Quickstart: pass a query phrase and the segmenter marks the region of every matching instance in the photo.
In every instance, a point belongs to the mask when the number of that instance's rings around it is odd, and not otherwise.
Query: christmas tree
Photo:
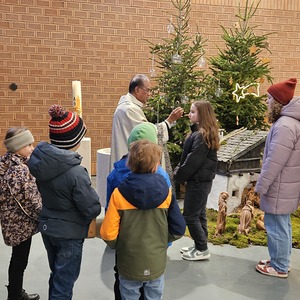
[[[210,59],[210,67],[213,76],[208,76],[207,81],[207,98],[214,106],[221,128],[228,132],[241,127],[245,127],[249,129],[266,129],[267,125],[265,119],[266,106],[263,100],[267,95],[259,95],[260,84],[266,80],[271,82],[270,69],[269,64],[271,60],[267,57],[262,57],[263,50],[269,51],[268,34],[261,35],[257,35],[253,32],[257,27],[250,27],[250,21],[257,11],[260,2],[255,6],[247,1],[244,9],[238,8],[237,21],[234,27],[227,30],[223,27],[223,38],[225,42],[225,50],[219,49],[219,55]]]
[[[150,52],[152,56],[152,64],[150,71],[152,79],[155,83],[152,89],[152,96],[148,101],[147,107],[145,112],[148,120],[154,123],[158,123],[166,119],[174,107],[180,106],[184,108],[185,116],[176,122],[176,128],[172,129],[170,138],[168,143],[168,147],[171,157],[171,161],[173,166],[177,163],[185,136],[189,130],[190,123],[187,115],[189,111],[191,101],[199,98],[205,92],[204,87],[204,71],[199,68],[205,64],[203,46],[204,42],[198,31],[192,36],[189,25],[191,0],[171,0],[178,14],[172,14],[167,27],[168,38],[162,39],[162,43],[154,44],[149,41],[150,45]]]

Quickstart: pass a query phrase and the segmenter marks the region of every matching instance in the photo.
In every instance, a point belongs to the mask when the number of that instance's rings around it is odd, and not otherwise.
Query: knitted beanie
[[[8,152],[10,152],[14,153],[23,148],[33,143],[34,141],[33,135],[32,134],[29,130],[25,130],[9,138],[4,140],[4,145],[6,148]]]
[[[293,97],[297,81],[297,79],[295,78],[290,78],[290,79],[273,85],[268,88],[267,92],[278,102],[284,105],[287,105]]]
[[[128,149],[130,145],[130,144],[136,141],[140,140],[145,139],[157,144],[158,143],[157,134],[157,130],[155,125],[149,122],[145,122],[140,124],[139,124],[134,127],[131,132],[128,139]]]
[[[66,111],[59,105],[52,105],[49,110],[49,115],[51,116],[51,120],[49,122],[49,136],[51,143],[55,146],[59,148],[68,150],[74,147],[80,143],[86,132],[86,127],[82,119],[74,112],[70,112]]]

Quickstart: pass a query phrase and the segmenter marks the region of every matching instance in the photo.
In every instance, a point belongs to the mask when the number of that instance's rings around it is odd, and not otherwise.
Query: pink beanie
[[[293,97],[297,81],[297,79],[295,78],[289,78],[291,79],[275,84],[270,86],[267,91],[276,101],[284,105],[287,105]]]

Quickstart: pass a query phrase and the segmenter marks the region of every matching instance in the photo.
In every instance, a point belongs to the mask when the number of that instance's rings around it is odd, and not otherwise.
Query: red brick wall
[[[92,139],[92,173],[95,174],[96,150],[110,146],[111,122],[113,113],[120,96],[127,92],[129,80],[136,73],[148,73],[151,62],[148,44],[145,39],[157,43],[167,36],[166,27],[173,8],[170,0],[149,1],[135,0],[76,0],[72,1],[50,0],[1,0],[0,5],[0,92],[1,100],[0,125],[0,139],[3,140],[7,128],[13,126],[25,126],[32,130],[36,140],[48,140],[48,109],[51,104],[58,103],[68,109],[72,109],[72,93],[71,84],[72,80],[81,80],[82,88],[83,118],[88,128],[87,136]],[[300,1],[276,0],[262,0],[254,20],[254,25],[260,25],[256,32],[260,34],[276,32],[269,37],[271,54],[265,52],[261,54],[271,59],[272,74],[275,82],[298,75],[300,67]],[[204,39],[207,39],[206,54],[207,58],[217,54],[217,46],[223,47],[220,24],[228,28],[235,24],[238,3],[246,1],[228,0],[192,0],[191,27],[191,34],[195,33],[197,23]],[[10,83],[17,83],[18,88],[15,92],[9,89]],[[0,154],[5,151],[1,143]],[[262,85],[262,92],[268,87]]]

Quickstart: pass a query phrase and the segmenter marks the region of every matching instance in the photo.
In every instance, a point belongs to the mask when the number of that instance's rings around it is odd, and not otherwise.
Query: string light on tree
[[[232,92],[233,96],[234,97],[236,102],[239,103],[240,101],[240,99],[244,99],[245,98],[245,94],[243,92],[245,87],[243,85],[242,87],[238,84],[240,83],[236,83],[236,87],[234,91]]]
[[[243,99],[248,95],[252,95],[256,97],[259,97],[259,92],[260,84],[255,82],[256,83],[251,83],[245,86],[240,86],[239,83],[236,83],[236,88],[234,92],[232,93],[235,98],[235,100],[238,104],[242,98]],[[239,125],[239,117],[240,116],[236,115],[236,125]]]
[[[259,92],[260,84],[258,83],[251,83],[248,85],[244,86],[240,86],[239,83],[236,83],[236,87],[234,91],[232,92],[233,96],[234,97],[236,102],[239,103],[241,99],[243,99],[248,95],[252,95],[258,97],[259,97]]]
[[[247,91],[245,94],[246,95],[252,95],[256,97],[259,97],[259,92],[260,84],[258,83],[253,83],[249,84],[247,87],[246,85]]]

